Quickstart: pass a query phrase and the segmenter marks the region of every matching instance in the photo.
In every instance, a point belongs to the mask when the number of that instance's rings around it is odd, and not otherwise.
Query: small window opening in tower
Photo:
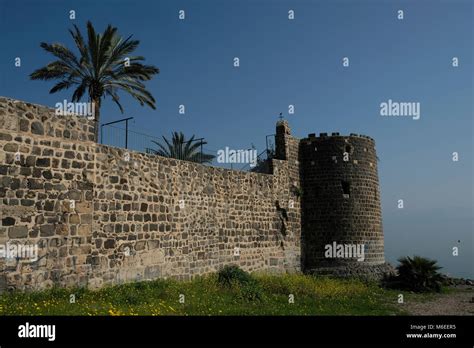
[[[341,184],[343,192],[343,197],[345,198],[349,198],[350,196],[350,183],[347,181],[341,181]]]
[[[350,145],[346,145],[345,148],[345,152],[349,153],[350,155],[351,151],[351,146]]]

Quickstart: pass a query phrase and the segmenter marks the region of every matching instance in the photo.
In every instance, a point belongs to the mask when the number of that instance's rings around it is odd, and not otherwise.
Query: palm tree
[[[167,139],[163,136],[164,144],[155,141],[151,141],[158,146],[158,150],[152,150],[155,154],[166,157],[201,163],[209,163],[213,160],[215,156],[209,154],[201,153],[200,147],[208,143],[202,140],[200,141],[195,140],[193,135],[189,140],[185,140],[185,135],[181,132],[173,132],[171,141]]]
[[[79,57],[63,45],[59,43],[50,44],[43,42],[40,45],[43,49],[55,56],[56,60],[33,72],[29,77],[33,80],[61,80],[50,90],[51,94],[74,86],[75,90],[72,96],[72,102],[79,102],[87,92],[89,100],[94,106],[96,125],[95,129],[96,141],[98,140],[98,125],[100,118],[100,109],[102,99],[109,95],[123,114],[123,110],[118,94],[119,90],[127,92],[142,105],[147,105],[155,110],[155,100],[150,92],[146,90],[145,85],[141,82],[150,80],[154,74],[159,74],[159,69],[150,65],[143,65],[140,61],[146,60],[141,56],[129,56],[139,45],[139,40],[132,40],[132,35],[125,39],[118,35],[116,28],[109,25],[102,34],[97,34],[92,24],[89,20],[87,26],[87,33],[88,39],[86,44],[77,26],[74,24],[74,30],[69,30],[79,52]]]
[[[433,291],[440,291],[442,285],[443,279],[442,275],[438,272],[442,267],[438,266],[436,260],[432,260],[418,256],[411,258],[407,256],[398,259],[399,264],[397,268],[399,274],[397,280],[400,285],[405,288],[416,292]]]

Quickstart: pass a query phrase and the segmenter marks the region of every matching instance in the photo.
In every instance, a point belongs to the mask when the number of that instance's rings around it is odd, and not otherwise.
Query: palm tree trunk
[[[97,143],[99,142],[99,138],[100,118],[100,98],[94,98],[92,101],[94,107],[94,111],[95,131],[95,142]]]

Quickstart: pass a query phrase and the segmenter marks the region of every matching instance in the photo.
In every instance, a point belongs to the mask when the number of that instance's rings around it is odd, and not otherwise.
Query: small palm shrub
[[[211,163],[215,156],[210,154],[202,153],[202,146],[207,144],[207,142],[200,139],[195,139],[195,135],[192,135],[187,141],[185,135],[181,132],[173,132],[171,140],[163,136],[164,143],[153,141],[151,142],[158,146],[158,149],[150,149],[150,152],[164,157],[200,163]]]
[[[395,287],[416,292],[420,292],[441,291],[443,280],[443,276],[437,271],[442,268],[437,265],[437,261],[418,256],[411,257],[407,256],[398,259],[399,264],[397,267],[398,275],[392,279],[392,282]]]

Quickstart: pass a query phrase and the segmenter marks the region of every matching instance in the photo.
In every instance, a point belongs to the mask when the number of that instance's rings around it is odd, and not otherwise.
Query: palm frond
[[[72,96],[72,102],[80,101],[84,96],[88,96],[91,102],[95,102],[97,106],[96,110],[97,122],[99,120],[101,100],[109,96],[123,114],[124,110],[120,102],[119,92],[124,92],[128,94],[142,105],[146,105],[156,110],[156,100],[141,81],[149,81],[154,75],[159,73],[159,69],[151,65],[143,65],[144,57],[137,55],[130,56],[132,52],[136,50],[140,42],[132,39],[131,35],[124,39],[119,35],[116,27],[108,25],[102,33],[98,33],[90,21],[88,21],[86,39],[81,33],[79,29],[75,24],[69,31],[78,52],[78,56],[62,44],[58,43],[49,44],[42,41],[40,45],[43,49],[54,56],[56,60],[30,74],[31,80],[60,80],[51,88],[50,93],[54,93],[76,86]],[[125,58],[130,58],[130,66],[124,66]]]
[[[182,132],[173,132],[170,140],[163,136],[163,143],[151,141],[158,146],[158,149],[154,150],[155,153],[161,156],[199,163],[210,163],[216,157],[212,155],[203,153],[200,152],[201,142],[197,142],[194,135],[187,140]],[[208,143],[203,141],[202,144],[206,144]]]

